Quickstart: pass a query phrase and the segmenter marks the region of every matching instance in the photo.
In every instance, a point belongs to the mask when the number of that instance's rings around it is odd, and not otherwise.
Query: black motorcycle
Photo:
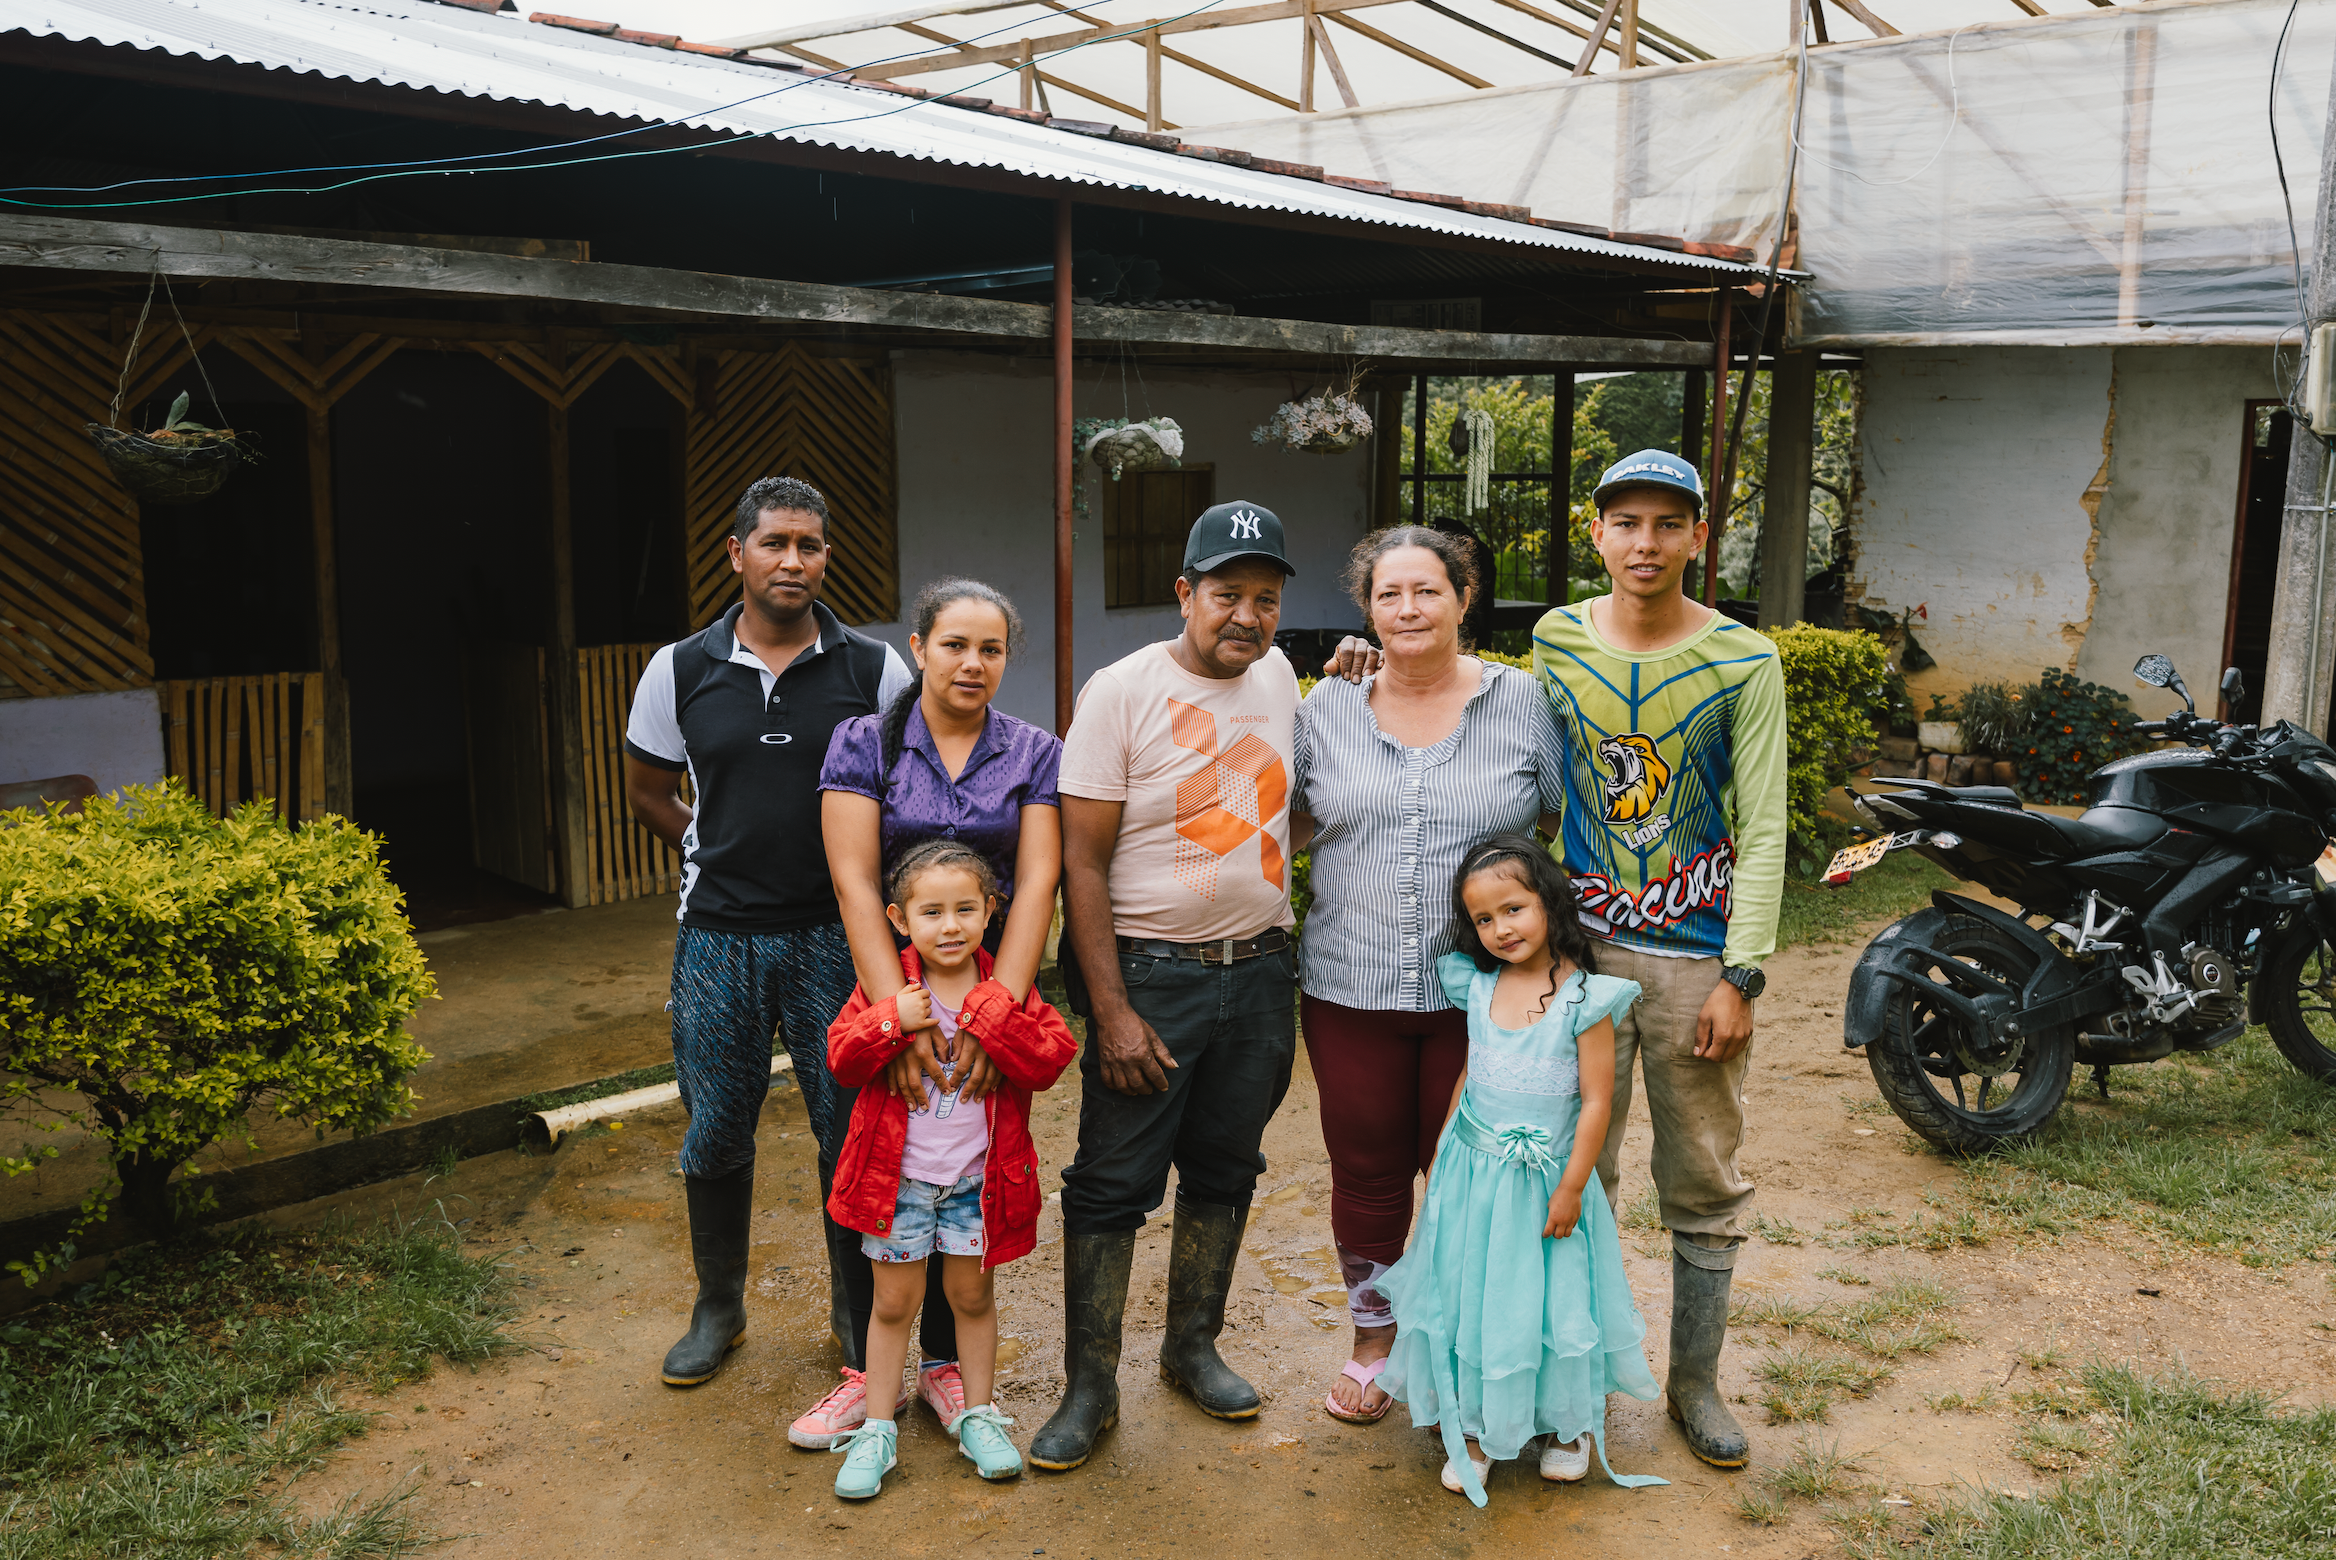
[[[1967,1155],[2038,1133],[2062,1105],[2075,1064],[2088,1064],[2105,1096],[2110,1068],[2218,1048],[2260,1023],[2296,1069],[2336,1086],[2336,748],[2287,721],[2264,730],[2200,717],[2170,659],[2151,654],[2134,668],[2140,681],[2178,693],[2186,709],[2138,729],[2174,745],[2108,763],[2090,778],[2088,809],[2076,820],[2024,808],[2010,788],[1881,779],[1856,790],[1855,807],[1884,837],[1842,852],[1829,872],[1837,881],[1892,849],[1908,848],[2018,907],[2013,913],[1946,891],[1872,940],[1852,973],[1844,1014],[1845,1044],[1864,1049],[1881,1094],[1907,1126],[1944,1150]],[[2244,693],[2235,667],[2222,682],[2228,699]]]

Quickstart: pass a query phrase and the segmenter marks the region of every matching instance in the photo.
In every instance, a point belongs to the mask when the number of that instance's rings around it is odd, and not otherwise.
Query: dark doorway
[[[140,529],[151,647],[158,680],[245,676],[314,669],[318,665],[304,411],[287,402],[229,400],[219,409],[228,423],[248,439],[257,457],[244,463],[215,495],[186,506],[141,505]],[[157,406],[135,425],[158,426],[164,409]]]
[[[535,887],[482,868],[473,828],[473,772],[465,672],[481,651],[532,649],[550,643],[550,573],[546,541],[545,412],[536,395],[481,356],[406,351],[388,361],[335,407],[333,432],[343,662],[349,685],[355,820],[386,839],[385,854],[419,928],[525,914],[557,903],[543,874]]]
[[[2221,718],[2235,723],[2259,724],[2268,650],[2293,420],[2280,401],[2249,401],[2246,407],[2244,456],[2232,555],[2223,662],[2240,670],[2247,690],[2239,700],[2221,702]]]
[[[584,646],[672,641],[686,631],[686,547],[682,484],[684,423],[677,401],[629,361],[610,370],[572,407],[570,424],[572,525],[577,643]]]

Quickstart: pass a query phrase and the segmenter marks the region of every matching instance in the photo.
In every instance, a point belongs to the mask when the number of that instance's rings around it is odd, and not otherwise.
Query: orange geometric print
[[[1285,888],[1285,862],[1277,843],[1265,827],[1287,803],[1288,778],[1280,756],[1255,734],[1246,734],[1219,758],[1215,717],[1208,711],[1170,698],[1173,741],[1179,746],[1205,755],[1214,761],[1177,785],[1175,875],[1189,889],[1209,900],[1216,897],[1219,860],[1254,835],[1259,837],[1261,873],[1265,881],[1277,889]]]

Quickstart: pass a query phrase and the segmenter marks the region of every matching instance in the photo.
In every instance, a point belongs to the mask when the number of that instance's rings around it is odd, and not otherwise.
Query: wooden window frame
[[[1214,462],[1198,462],[1159,472],[1128,472],[1116,481],[1104,480],[1101,502],[1106,608],[1110,610],[1152,608],[1176,605],[1174,582],[1180,572],[1182,548],[1194,518],[1215,502]],[[1128,485],[1163,477],[1201,480],[1200,503],[1185,517],[1147,535],[1131,538],[1120,535],[1122,498],[1136,490]],[[1143,557],[1129,563],[1124,554],[1131,541],[1139,548],[1156,547],[1148,569]]]

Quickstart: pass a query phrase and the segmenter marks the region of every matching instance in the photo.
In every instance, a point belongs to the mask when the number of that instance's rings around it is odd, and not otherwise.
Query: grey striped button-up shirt
[[[1451,880],[1466,849],[1496,831],[1530,832],[1539,815],[1563,810],[1563,759],[1559,728],[1532,674],[1486,661],[1479,686],[1452,733],[1430,748],[1407,748],[1381,730],[1366,698],[1370,685],[1324,677],[1300,705],[1295,733],[1292,808],[1314,817],[1310,905],[1303,929],[1301,987],[1314,998],[1365,1011],[1436,1011],[1449,1006],[1433,969],[1434,959],[1451,949]]]

